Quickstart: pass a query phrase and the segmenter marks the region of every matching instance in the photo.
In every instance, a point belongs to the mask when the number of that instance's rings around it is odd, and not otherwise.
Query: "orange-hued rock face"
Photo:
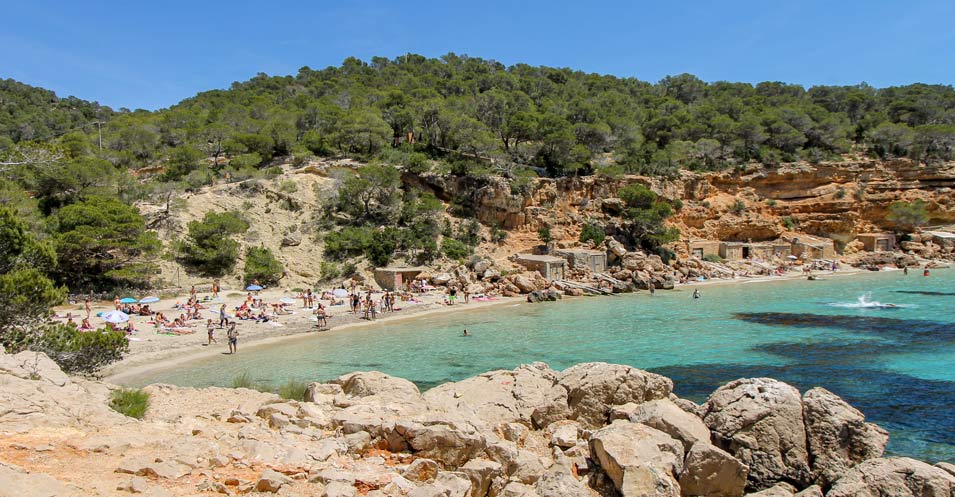
[[[800,163],[771,166],[752,165],[747,168],[708,173],[683,172],[680,177],[673,180],[626,175],[616,178],[593,176],[578,178],[540,179],[525,193],[513,192],[507,180],[495,178],[476,188],[465,180],[452,180],[438,176],[420,178],[423,184],[449,199],[462,195],[472,195],[476,203],[475,214],[486,225],[498,225],[510,230],[534,232],[541,227],[549,227],[555,243],[576,241],[581,226],[592,219],[612,224],[613,216],[620,212],[622,202],[615,196],[621,187],[634,183],[643,183],[663,197],[684,203],[669,221],[687,238],[751,241],[772,240],[788,232],[797,232],[832,238],[839,248],[853,240],[856,233],[895,229],[886,218],[889,206],[893,201],[923,199],[929,203],[929,225],[955,223],[955,163],[926,165],[907,160],[883,161],[868,158],[817,164]],[[534,238],[513,237],[507,244],[540,243]],[[519,250],[527,248],[514,245],[511,249]]]

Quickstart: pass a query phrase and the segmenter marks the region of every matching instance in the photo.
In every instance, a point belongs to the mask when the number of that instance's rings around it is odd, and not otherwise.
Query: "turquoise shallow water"
[[[494,369],[510,369],[527,362],[545,361],[558,370],[579,362],[596,361],[629,364],[674,378],[676,394],[702,402],[718,385],[739,377],[768,376],[787,381],[803,390],[819,385],[836,392],[892,433],[889,452],[929,460],[955,461],[955,270],[936,270],[927,278],[913,272],[906,276],[899,272],[827,276],[821,282],[800,280],[700,287],[704,298],[692,300],[690,290],[598,298],[568,299],[561,303],[517,304],[303,337],[268,346],[240,349],[239,355],[202,359],[139,379],[139,383],[162,382],[192,386],[229,385],[234,377],[246,371],[259,381],[277,384],[289,379],[324,380],[355,370],[378,370],[415,381],[422,389]],[[859,306],[859,298],[900,306],[892,309]],[[473,336],[460,336],[466,326]]]

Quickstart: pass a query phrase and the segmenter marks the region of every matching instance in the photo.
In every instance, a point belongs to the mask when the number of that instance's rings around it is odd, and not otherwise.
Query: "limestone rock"
[[[955,476],[955,464],[951,464],[946,462],[936,462],[935,466],[942,469],[950,474],[950,475]]]
[[[470,478],[465,474],[461,472],[441,471],[436,477],[433,485],[443,493],[441,494],[450,497],[466,497],[470,494],[472,486]]]
[[[436,461],[424,458],[417,458],[402,472],[402,476],[412,481],[421,482],[432,482],[440,469]]]
[[[680,490],[675,478],[683,469],[683,448],[681,443],[660,431],[645,425],[622,420],[615,420],[612,424],[593,433],[590,440],[590,445],[593,456],[624,497],[638,496],[673,497],[680,495]]]
[[[483,452],[487,444],[485,437],[471,425],[437,420],[421,420],[417,421],[399,421],[395,424],[392,439],[399,439],[419,457],[432,459],[448,467],[458,467]]]
[[[666,398],[672,392],[672,381],[665,377],[627,366],[603,363],[583,363],[572,367],[562,372],[557,384],[551,391],[551,399],[535,411],[534,422],[542,428],[557,420],[567,418],[576,420],[585,428],[597,428],[606,424],[609,420],[611,408],[628,403],[640,403],[656,399]]]
[[[468,477],[470,481],[470,495],[473,497],[482,497],[486,495],[493,479],[501,475],[503,471],[502,465],[494,461],[483,459],[472,459],[460,468],[460,471]]]
[[[687,450],[698,442],[710,443],[710,432],[705,423],[698,417],[685,411],[668,399],[658,399],[640,404],[629,403],[612,409],[611,418],[616,419],[627,419],[632,422],[641,423],[659,430],[682,442]]]
[[[569,448],[575,446],[578,440],[579,426],[575,421],[560,421],[550,425],[548,428],[550,444],[562,448]]]
[[[794,497],[824,497],[824,492],[823,494],[822,488],[817,485],[812,485],[795,494]]]
[[[308,384],[304,398],[306,402],[309,402],[318,404],[331,403],[336,396],[344,394],[341,385],[329,383],[322,383],[314,382]]]
[[[539,479],[536,484],[536,493],[541,496],[552,497],[589,497],[593,495],[586,485],[570,474],[564,472],[546,471]]]
[[[459,412],[463,410],[472,413],[490,427],[495,427],[503,423],[518,423],[531,424],[531,417],[534,409],[547,401],[549,392],[556,381],[558,373],[545,364],[540,362],[522,366],[510,371],[504,370],[492,371],[454,383],[442,384],[426,392],[423,396],[431,409],[448,412]]]
[[[537,290],[537,287],[530,278],[522,274],[519,274],[514,277],[512,281],[515,286],[519,289],[521,293],[529,293]]]
[[[0,497],[80,497],[82,493],[47,475],[38,473],[30,473],[18,467],[0,462]]]
[[[812,464],[814,480],[823,487],[827,487],[852,467],[865,460],[881,457],[889,437],[888,432],[874,424],[865,422],[864,415],[834,394],[822,388],[817,387],[806,392],[803,397],[803,409]]]
[[[355,488],[352,484],[341,481],[330,481],[325,487],[322,497],[357,497],[357,492]]]
[[[271,469],[265,469],[260,475],[255,485],[256,491],[273,493],[278,492],[280,488],[284,485],[292,483],[292,479]]]
[[[503,489],[499,495],[499,497],[539,497],[539,494],[536,492],[535,487],[518,482],[509,482]]]
[[[295,246],[299,246],[302,242],[302,235],[298,232],[291,232],[284,235],[280,243],[281,247]]]
[[[747,494],[747,497],[793,497],[796,490],[793,486],[787,483],[779,483],[771,487],[758,492]]]
[[[798,390],[787,384],[768,378],[735,380],[717,389],[707,400],[704,421],[711,430],[714,443],[731,454],[749,467],[749,486],[756,490],[765,489],[783,481],[807,484],[810,478],[801,399]]]
[[[524,424],[513,422],[509,423],[505,423],[501,425],[501,433],[504,439],[515,443],[519,445],[524,443],[529,434],[529,429]]]
[[[748,468],[734,457],[722,450],[708,443],[696,442],[687,453],[684,462],[684,468],[679,478],[680,487],[683,495],[688,496],[711,497],[738,497],[742,495],[747,481]]]
[[[940,496],[950,497],[955,495],[955,477],[941,469],[910,458],[879,458],[865,461],[852,468],[833,485],[826,495],[830,497],[909,497]]]

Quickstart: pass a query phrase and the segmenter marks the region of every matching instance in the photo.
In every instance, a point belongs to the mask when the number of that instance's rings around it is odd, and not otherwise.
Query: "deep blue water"
[[[288,379],[325,380],[350,371],[373,369],[410,379],[423,389],[497,368],[510,369],[527,362],[545,361],[558,370],[579,362],[600,361],[628,364],[672,377],[678,395],[700,402],[720,384],[741,377],[770,376],[790,383],[803,390],[819,385],[835,392],[892,433],[888,452],[933,461],[955,459],[955,270],[935,270],[931,277],[895,272],[826,276],[820,281],[801,280],[700,287],[704,297],[692,300],[691,289],[613,297],[568,299],[561,303],[509,305],[309,336],[269,346],[250,348],[238,355],[204,359],[138,379],[138,383],[161,382],[197,386],[230,384],[233,377],[247,371],[260,381],[278,384]],[[859,306],[860,296],[868,301],[897,304],[896,309]],[[460,336],[466,326],[473,336]]]

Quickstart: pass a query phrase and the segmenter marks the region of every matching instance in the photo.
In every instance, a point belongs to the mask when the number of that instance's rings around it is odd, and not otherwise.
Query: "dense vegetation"
[[[350,57],[339,66],[319,70],[303,67],[295,76],[258,76],[227,89],[204,92],[161,111],[114,109],[9,80],[0,80],[0,303],[0,337],[7,347],[44,349],[64,364],[86,355],[86,362],[108,361],[117,351],[111,334],[99,334],[95,344],[61,329],[38,327],[51,304],[62,302],[67,292],[100,292],[151,286],[159,257],[175,258],[196,274],[220,278],[234,271],[241,246],[235,239],[250,227],[240,213],[211,213],[188,224],[185,234],[164,249],[132,202],[147,199],[165,206],[164,220],[176,206],[176,194],[216,182],[232,182],[255,189],[255,179],[278,175],[276,157],[301,165],[311,156],[358,157],[369,164],[340,176],[338,193],[326,200],[310,231],[323,238],[327,260],[320,263],[322,279],[353,274],[357,257],[380,267],[396,258],[425,263],[439,257],[466,260],[483,236],[468,197],[451,200],[452,221],[443,216],[443,202],[402,182],[402,174],[440,173],[467,180],[474,191],[493,174],[505,177],[513,194],[527,193],[533,177],[633,173],[671,177],[682,169],[717,170],[757,162],[838,160],[847,151],[883,158],[908,157],[928,163],[955,159],[955,90],[950,86],[916,84],[879,90],[865,85],[804,87],[775,82],[758,83],[704,82],[688,73],[653,82],[521,64],[508,67],[494,61],[449,54],[437,60],[411,55],[365,62]],[[608,234],[666,256],[665,245],[678,235],[663,222],[678,206],[637,185],[622,190],[619,221],[614,225],[585,224],[580,240],[598,243]],[[266,247],[250,247],[245,254],[244,279],[272,284],[282,276],[282,266]],[[924,205],[894,204],[891,217],[904,230],[924,223]],[[277,207],[291,211],[301,208],[290,198],[278,198]],[[490,241],[502,242],[508,233],[490,225]],[[288,181],[277,190],[291,194],[298,186]],[[550,230],[540,230],[541,242],[550,243]],[[741,214],[747,207],[741,200],[733,209]]]

